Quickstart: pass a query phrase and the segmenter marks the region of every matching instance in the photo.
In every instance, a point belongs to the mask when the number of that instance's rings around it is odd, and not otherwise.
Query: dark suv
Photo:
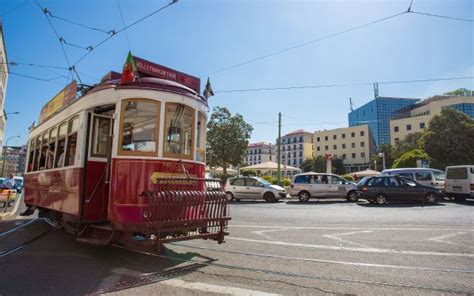
[[[378,176],[374,177],[368,177],[361,180],[358,184],[358,190],[359,198],[364,199],[372,203],[383,204],[387,203],[389,201],[420,201],[432,204],[437,203],[438,196],[440,196],[442,192],[438,189],[433,187],[423,185],[407,178],[396,176]]]

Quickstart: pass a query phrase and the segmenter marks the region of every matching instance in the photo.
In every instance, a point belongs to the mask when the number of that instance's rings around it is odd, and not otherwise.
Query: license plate
[[[462,191],[462,187],[458,186],[454,186],[452,187],[453,191]]]

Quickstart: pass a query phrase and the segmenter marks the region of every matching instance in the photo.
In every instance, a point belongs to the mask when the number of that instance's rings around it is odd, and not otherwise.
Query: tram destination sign
[[[43,107],[40,114],[39,123],[40,124],[48,119],[53,115],[67,106],[76,98],[77,90],[77,82],[74,80],[69,84],[54,97],[46,104]]]
[[[134,56],[134,60],[135,60],[138,72],[146,74],[150,76],[172,81],[179,83],[186,86],[190,88],[200,94],[200,79],[196,77],[180,72],[158,64],[153,63],[149,61]]]

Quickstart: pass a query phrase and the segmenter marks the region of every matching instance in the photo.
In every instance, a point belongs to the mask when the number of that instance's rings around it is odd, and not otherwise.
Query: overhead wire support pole
[[[277,164],[277,183],[280,187],[281,185],[281,162],[282,154],[281,149],[282,145],[281,140],[281,112],[279,112],[278,123],[278,145]]]

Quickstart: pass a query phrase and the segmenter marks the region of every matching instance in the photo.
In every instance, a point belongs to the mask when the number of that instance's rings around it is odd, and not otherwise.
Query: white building
[[[275,153],[273,144],[264,142],[260,142],[256,143],[252,143],[248,145],[247,152],[247,157],[245,162],[247,166],[259,164],[270,161],[275,161],[274,154]]]

